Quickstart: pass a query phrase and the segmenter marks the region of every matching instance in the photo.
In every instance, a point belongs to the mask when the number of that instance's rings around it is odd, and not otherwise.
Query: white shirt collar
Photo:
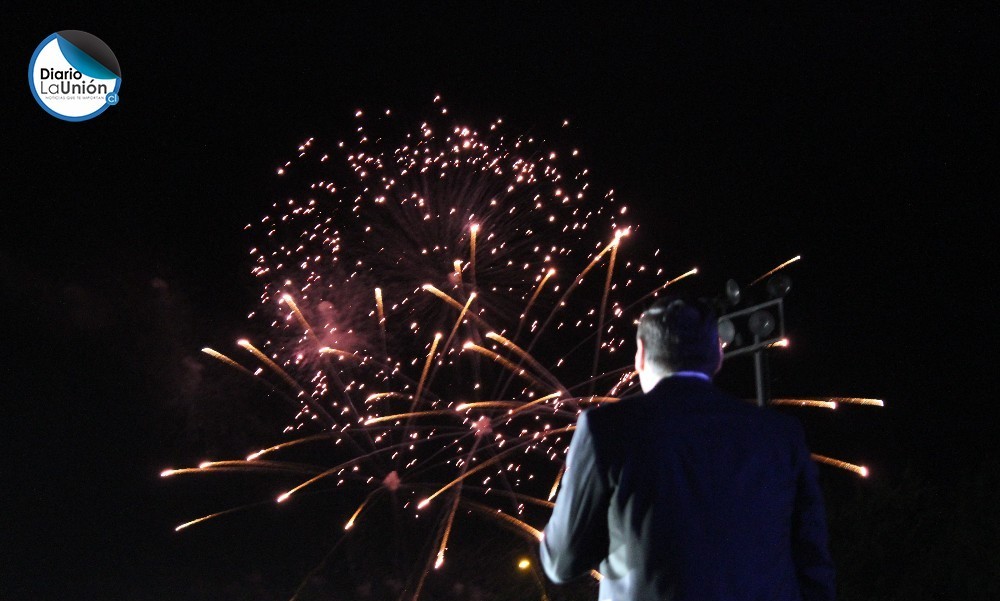
[[[666,377],[692,377],[701,379],[705,381],[711,381],[711,378],[706,374],[702,372],[698,371],[680,371],[674,372]]]

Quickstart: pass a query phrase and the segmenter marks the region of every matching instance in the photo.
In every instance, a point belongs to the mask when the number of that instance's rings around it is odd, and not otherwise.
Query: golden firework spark
[[[304,390],[295,379],[246,339],[241,339],[236,342],[239,346],[247,350],[270,369],[280,377],[291,387],[295,389],[301,394],[306,394]]]
[[[827,400],[834,402],[846,404],[852,404],[884,407],[884,402],[880,399],[852,397],[829,397]]]
[[[516,354],[540,375],[546,379],[553,387],[560,389],[563,394],[569,395],[569,392],[555,376],[538,362],[535,358],[508,339],[496,332],[487,332],[486,338],[498,342],[502,345]]]
[[[253,373],[234,360],[223,354],[209,347],[205,347],[201,349],[203,353],[207,354],[229,366],[243,373],[252,377],[255,377]]]
[[[831,409],[837,409],[837,404],[836,402],[817,399],[803,399],[781,398],[776,398],[769,401],[771,405],[781,405],[804,406]]]
[[[284,303],[290,307],[294,315],[310,338],[318,342],[318,339],[311,325],[301,311],[293,298],[290,294],[286,293],[280,298]]]
[[[810,456],[816,461],[842,469],[856,473],[862,477],[866,477],[869,475],[869,471],[867,467],[850,463],[844,461],[814,453]]]
[[[506,368],[511,373],[517,375],[531,382],[541,389],[546,388],[546,384],[537,377],[531,373],[492,351],[476,344],[471,341],[467,341],[463,346],[463,350],[470,350],[480,354],[489,358]]]
[[[438,344],[442,337],[442,333],[436,333],[427,356],[417,387],[411,406],[411,413],[415,408],[420,401],[421,395],[428,372],[435,355]]]
[[[799,261],[802,257],[798,255],[784,262],[760,276],[751,282],[751,286],[755,285],[761,281],[765,279],[771,275],[793,263]]]

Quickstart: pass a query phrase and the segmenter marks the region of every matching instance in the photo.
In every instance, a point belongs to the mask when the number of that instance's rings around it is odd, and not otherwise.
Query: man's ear
[[[645,369],[645,360],[646,362],[645,349],[643,343],[641,339],[637,339],[637,349],[635,359],[635,367],[637,372]]]

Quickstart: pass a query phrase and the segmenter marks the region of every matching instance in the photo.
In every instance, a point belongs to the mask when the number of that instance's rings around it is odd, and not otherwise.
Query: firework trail
[[[345,537],[390,503],[437,523],[425,569],[413,575],[406,594],[416,599],[428,576],[447,560],[451,533],[461,519],[486,518],[534,542],[557,489],[571,433],[580,410],[599,402],[614,402],[638,387],[630,366],[634,321],[642,302],[697,272],[686,267],[667,268],[624,260],[628,238],[639,229],[623,220],[628,210],[610,193],[593,192],[578,151],[559,152],[543,139],[507,132],[500,118],[481,131],[452,122],[436,99],[437,116],[409,131],[387,112],[370,118],[358,110],[354,138],[324,152],[312,138],[300,145],[298,157],[278,168],[278,176],[292,180],[296,194],[276,202],[259,223],[251,224],[253,273],[261,283],[260,305],[249,317],[264,328],[259,340],[237,342],[249,355],[241,362],[207,347],[204,352],[228,367],[265,382],[296,403],[298,411],[285,427],[286,440],[251,454],[245,460],[207,463],[195,468],[163,471],[163,477],[199,471],[252,470],[300,477],[275,501],[288,504],[306,487],[358,499],[355,510],[344,516]],[[293,448],[320,447],[332,458],[323,466],[278,460]],[[832,408],[851,399],[786,399],[783,404]],[[818,455],[816,460],[865,475],[860,466]],[[183,523],[178,530],[243,509],[234,507]]]

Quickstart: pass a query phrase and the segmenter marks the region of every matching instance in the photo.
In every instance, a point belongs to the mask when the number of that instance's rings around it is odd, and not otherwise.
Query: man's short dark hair
[[[668,297],[654,302],[640,317],[637,334],[645,349],[646,360],[658,368],[673,372],[682,371],[699,371],[712,376],[719,363],[717,313],[707,301],[678,297]]]

